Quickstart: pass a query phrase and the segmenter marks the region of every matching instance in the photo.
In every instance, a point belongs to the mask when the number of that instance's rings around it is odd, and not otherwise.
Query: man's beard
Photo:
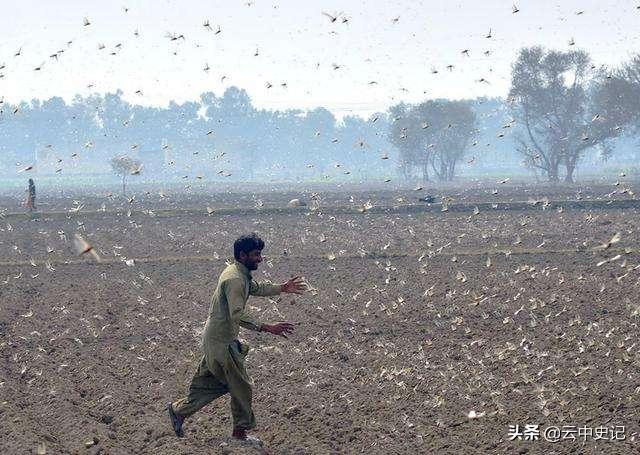
[[[258,266],[258,263],[256,262],[251,262],[247,263],[247,268],[250,270],[257,270]]]

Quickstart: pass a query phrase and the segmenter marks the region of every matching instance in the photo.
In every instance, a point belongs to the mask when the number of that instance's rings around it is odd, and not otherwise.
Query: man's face
[[[243,252],[240,253],[240,262],[244,264],[250,271],[257,270],[259,262],[262,262],[261,250],[257,249],[254,249],[247,254]]]

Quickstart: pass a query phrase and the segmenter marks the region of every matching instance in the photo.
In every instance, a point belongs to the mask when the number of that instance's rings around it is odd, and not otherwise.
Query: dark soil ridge
[[[203,217],[227,215],[236,215],[245,216],[262,214],[271,215],[293,214],[297,213],[308,214],[315,212],[320,212],[326,214],[364,214],[368,213],[377,214],[404,214],[448,212],[464,213],[476,210],[483,211],[521,211],[544,210],[614,210],[636,208],[640,208],[640,199],[600,200],[555,200],[496,202],[462,203],[439,203],[409,204],[386,206],[374,206],[368,209],[351,205],[347,206],[326,206],[314,210],[306,206],[300,207],[262,207],[240,208],[220,208],[209,214],[206,209],[168,209],[146,210],[131,210],[130,217],[142,215],[159,218],[182,216],[190,216],[199,215]],[[0,219],[8,220],[41,219],[51,220],[55,219],[98,218],[118,216],[128,216],[128,211],[123,210],[111,211],[94,210],[92,211],[66,212],[61,211],[28,213],[13,212],[0,215]]]
[[[516,256],[543,256],[551,254],[585,254],[594,255],[603,249],[596,248],[580,249],[576,248],[554,249],[523,248],[517,249],[500,248],[494,249],[442,251],[433,256],[457,257],[474,256],[499,256],[503,255]],[[114,264],[121,263],[125,266],[123,259],[109,257],[98,262],[92,259],[81,259],[61,260],[49,259],[45,260],[39,259],[34,259],[27,261],[8,261],[0,262],[0,267],[33,266],[45,266],[47,262],[52,265],[105,264]],[[327,261],[339,262],[343,260],[356,259],[382,259],[419,258],[423,253],[400,254],[396,253],[387,254],[376,252],[370,252],[364,255],[358,254],[343,255],[331,260],[324,255],[313,255],[299,256],[289,255],[285,256],[279,255],[271,255],[270,258],[309,259],[323,259]],[[187,256],[161,256],[136,258],[130,257],[126,259],[133,259],[135,263],[160,263],[167,262],[172,263],[187,262],[223,262],[226,260],[207,255]],[[621,254],[628,255],[640,252],[640,249],[616,248],[611,247],[606,250],[609,255]]]

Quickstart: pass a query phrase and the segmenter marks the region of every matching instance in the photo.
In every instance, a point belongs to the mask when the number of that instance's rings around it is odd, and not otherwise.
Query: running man
[[[283,284],[253,281],[251,274],[262,260],[261,253],[265,243],[255,233],[238,238],[234,243],[234,262],[227,267],[220,276],[212,298],[202,340],[203,355],[193,377],[186,397],[166,405],[176,436],[183,437],[183,421],[212,401],[228,393],[231,397],[231,406],[234,427],[231,436],[239,440],[256,439],[245,434],[257,425],[252,409],[252,382],[245,369],[244,361],[250,347],[237,340],[240,326],[250,330],[269,333],[285,337],[293,331],[293,323],[283,322],[272,324],[261,323],[245,311],[245,305],[249,296],[273,296],[282,293],[302,294],[306,289],[301,277],[296,276]]]

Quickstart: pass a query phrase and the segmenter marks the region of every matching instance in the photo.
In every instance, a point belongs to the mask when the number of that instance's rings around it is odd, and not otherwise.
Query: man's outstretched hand
[[[282,323],[270,324],[262,324],[262,331],[270,333],[281,336],[287,338],[287,334],[293,333],[294,329],[294,324],[289,322],[280,322]]]
[[[293,333],[294,329],[294,324],[290,322],[280,322],[282,323],[270,324],[262,324],[262,331],[287,338],[287,334]],[[286,293],[302,294],[306,291],[307,287],[301,276],[296,276],[281,285],[281,292]]]
[[[304,282],[300,276],[295,276],[285,283],[281,285],[281,292],[285,293],[289,293],[302,294],[306,290],[306,286]]]

